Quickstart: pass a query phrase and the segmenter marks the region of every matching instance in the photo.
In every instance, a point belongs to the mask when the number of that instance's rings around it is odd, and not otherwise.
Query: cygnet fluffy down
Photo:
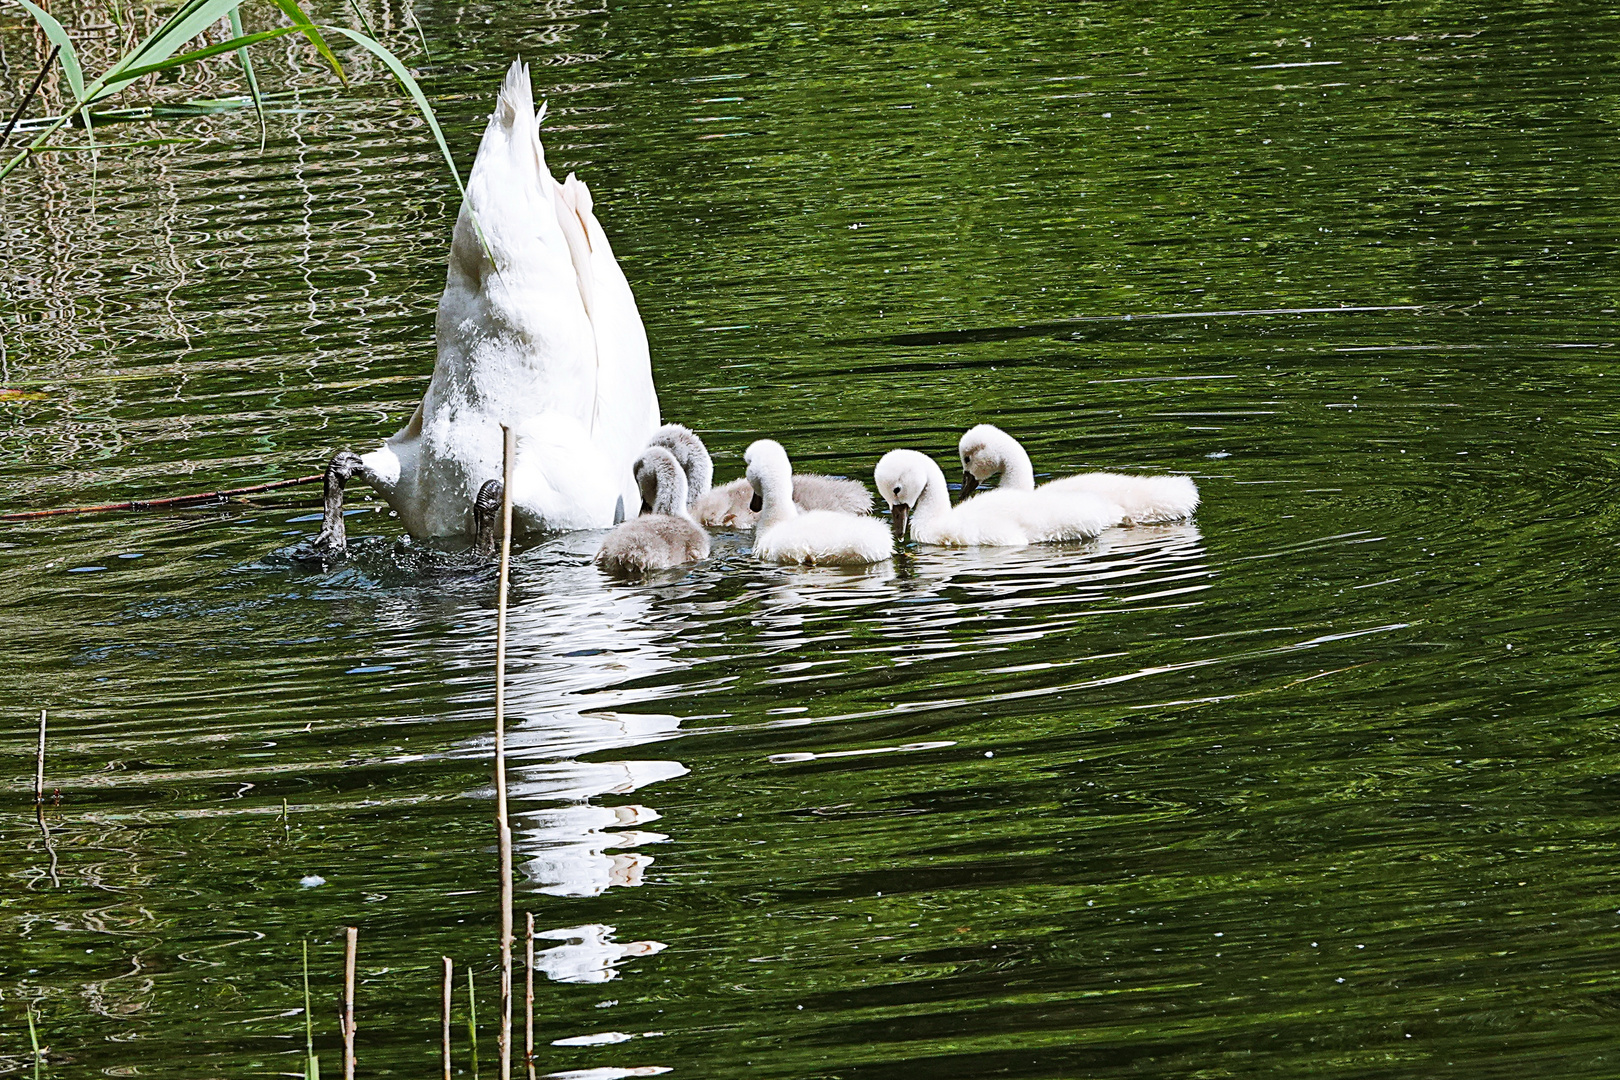
[[[1184,475],[1138,475],[1102,472],[1086,473],[1055,479],[1036,488],[1031,460],[1019,441],[994,425],[980,424],[966,432],[958,443],[964,473],[961,494],[965,500],[980,483],[999,473],[1002,477],[999,490],[1053,494],[1092,493],[1118,504],[1124,512],[1124,524],[1155,524],[1191,518],[1200,501],[1195,481]]]
[[[1084,492],[1045,495],[1007,490],[988,491],[951,507],[944,473],[932,459],[914,450],[894,450],[882,457],[874,473],[878,490],[891,507],[893,535],[900,540],[908,533],[920,543],[942,546],[1022,546],[1034,543],[1089,539],[1123,520],[1123,509],[1105,498]]]
[[[632,576],[694,562],[707,557],[710,547],[708,534],[691,520],[686,509],[686,482],[684,473],[674,455],[662,446],[648,447],[634,464],[634,475],[643,502],[651,511],[620,524],[606,537],[595,558],[596,564],[609,573]]]
[[[686,482],[685,504],[689,511],[710,492],[713,472],[712,459],[700,437],[685,425],[670,423],[657,428],[648,439],[647,447],[661,446],[670,451],[682,469]]]
[[[893,547],[890,535],[879,519],[826,509],[799,510],[794,497],[800,478],[793,475],[786,451],[774,440],[759,440],[746,450],[747,482],[757,494],[752,498],[752,511],[757,517],[752,554],[761,561],[797,564],[854,566],[879,562],[892,556]]]
[[[873,505],[870,493],[862,483],[851,479],[813,474],[794,474],[791,479],[792,501],[800,511],[823,510],[853,515],[869,515]],[[756,491],[745,477],[713,489],[693,506],[694,516],[707,526],[742,529],[753,527],[758,515],[750,509]]]
[[[693,518],[702,525],[713,528],[748,529],[754,526],[758,513],[750,508],[756,491],[745,476],[717,488],[711,488],[713,470],[712,459],[700,437],[683,425],[671,423],[658,428],[649,439],[648,446],[659,445],[669,448],[683,468],[687,481],[687,503]],[[799,510],[829,510],[858,515],[870,514],[873,505],[871,495],[863,484],[851,479],[813,474],[795,474],[792,479],[792,499]]]

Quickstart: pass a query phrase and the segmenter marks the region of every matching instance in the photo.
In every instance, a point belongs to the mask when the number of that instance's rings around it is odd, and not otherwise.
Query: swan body
[[[888,530],[875,518],[832,510],[801,510],[794,504],[799,477],[793,475],[786,451],[774,440],[759,440],[746,450],[747,473],[746,481],[757,494],[752,501],[757,505],[753,554],[761,561],[792,564],[856,566],[880,562],[892,556],[893,546]]]
[[[482,484],[502,473],[502,424],[517,435],[512,487],[515,532],[531,534],[611,526],[638,495],[630,467],[660,418],[645,336],[633,296],[596,217],[588,188],[571,173],[561,184],[550,173],[540,141],[528,69],[516,61],[510,68],[481,141],[454,232],[446,280],[436,319],[437,358],[429,386],[409,423],[378,449],[359,458],[358,474],[381,493],[413,537],[472,536],[474,499]]]
[[[1102,472],[1086,473],[1055,479],[1036,488],[1032,464],[1026,450],[1010,435],[993,425],[980,424],[965,433],[958,444],[964,472],[963,495],[967,496],[981,482],[1000,472],[1002,479],[998,490],[1060,494],[1091,493],[1118,504],[1124,512],[1124,523],[1138,525],[1171,522],[1191,517],[1201,500],[1195,483],[1190,477],[1179,475],[1138,475]]]
[[[596,564],[612,574],[633,575],[670,568],[706,558],[711,550],[708,534],[690,519],[686,507],[686,483],[684,473],[674,455],[661,445],[648,448],[636,462],[633,471],[639,489],[638,499],[651,510],[618,525],[605,539],[595,558]]]
[[[881,458],[874,473],[878,489],[891,508],[895,538],[903,538],[909,526],[910,535],[922,544],[958,547],[990,546],[1013,547],[1037,543],[1089,539],[1122,521],[1125,512],[1116,504],[1091,492],[1045,494],[1007,490],[987,491],[951,507],[944,473],[932,459],[914,450],[894,450]]]
[[[648,445],[662,445],[670,449],[685,470],[688,484],[688,504],[695,519],[708,528],[753,528],[758,515],[750,506],[756,492],[746,477],[712,489],[713,461],[700,438],[688,428],[678,424],[667,424],[654,431]],[[870,514],[873,499],[864,485],[851,479],[813,474],[793,474],[792,479],[792,500],[799,510],[827,510],[856,515]]]

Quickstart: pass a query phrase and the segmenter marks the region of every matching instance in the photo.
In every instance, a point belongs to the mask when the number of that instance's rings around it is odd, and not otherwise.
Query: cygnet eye
[[[895,496],[901,495],[901,486],[897,485],[893,488]]]

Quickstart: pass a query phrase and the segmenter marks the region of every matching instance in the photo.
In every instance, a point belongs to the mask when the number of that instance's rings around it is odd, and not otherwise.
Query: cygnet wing
[[[753,488],[745,477],[714,488],[698,498],[691,507],[691,514],[702,525],[714,528],[735,528],[744,529],[751,528],[759,515],[749,509],[753,494]]]
[[[872,496],[865,485],[853,479],[812,474],[793,474],[793,500],[801,510],[827,510],[856,515],[870,514],[873,504]]]
[[[1151,524],[1181,520],[1192,516],[1200,501],[1199,491],[1191,477],[1180,475],[1138,475],[1103,472],[1093,472],[1066,477],[1046,483],[1038,490],[1064,493],[1085,492],[1098,495],[1118,504],[1122,509],[1128,522],[1136,524]]]

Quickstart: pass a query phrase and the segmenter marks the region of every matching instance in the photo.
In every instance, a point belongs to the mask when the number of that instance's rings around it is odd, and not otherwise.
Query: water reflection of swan
[[[660,817],[642,798],[631,803],[623,798],[684,775],[689,770],[678,761],[626,754],[633,748],[677,737],[680,719],[664,713],[631,711],[625,706],[645,706],[649,678],[675,669],[683,618],[654,609],[671,591],[607,587],[589,559],[600,534],[562,536],[529,552],[518,563],[515,606],[509,613],[507,697],[509,792],[513,808],[513,837],[519,869],[533,891],[555,896],[593,897],[614,887],[640,887],[654,857],[639,849],[665,840],[662,834],[643,828]],[[578,958],[584,948],[611,949],[614,963],[663,948],[657,942],[618,947],[601,936],[587,937],[559,949],[543,969],[556,978],[592,982],[580,971],[608,968]],[[469,711],[488,713],[488,636],[477,626],[465,663],[478,682],[464,702]],[[464,745],[459,753],[482,759],[490,753],[489,739],[481,738]],[[574,942],[577,927],[541,934]]]
[[[572,983],[604,983],[618,977],[617,967],[625,960],[653,955],[668,947],[663,943],[649,940],[623,943],[613,940],[615,927],[603,924],[588,924],[579,926],[550,930],[535,936],[564,943],[536,954],[536,968],[554,981]]]

